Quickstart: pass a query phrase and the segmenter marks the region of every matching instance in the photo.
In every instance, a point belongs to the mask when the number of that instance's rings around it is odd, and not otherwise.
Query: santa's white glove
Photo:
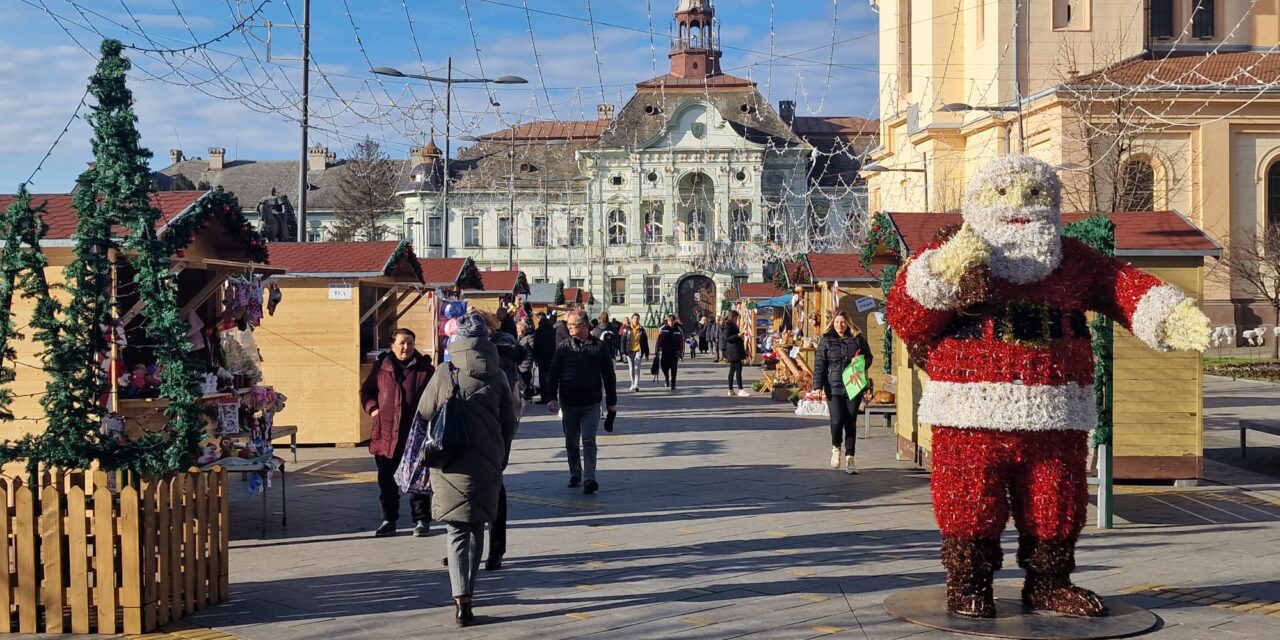
[[[991,256],[990,247],[966,222],[955,235],[934,253],[929,264],[929,269],[936,277],[953,286],[958,286],[964,276],[981,265],[989,264]]]
[[[966,223],[956,234],[941,247],[923,252],[916,260],[907,265],[906,290],[909,296],[928,309],[939,310],[952,309],[975,301],[961,299],[971,295],[962,295],[961,288],[966,276],[974,275],[984,266],[990,263],[990,249],[986,242]],[[970,294],[975,293],[971,282],[968,286]]]
[[[1160,331],[1162,343],[1175,350],[1203,352],[1209,346],[1210,320],[1196,306],[1193,300],[1188,299],[1182,301],[1175,306],[1161,323]]]

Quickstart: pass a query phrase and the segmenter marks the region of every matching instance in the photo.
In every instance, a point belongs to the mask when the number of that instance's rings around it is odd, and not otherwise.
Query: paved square
[[[858,441],[860,476],[827,469],[830,450],[825,420],[793,416],[786,406],[761,397],[729,398],[721,391],[724,368],[694,361],[676,394],[650,387],[639,393],[622,392],[617,434],[601,437],[600,493],[592,497],[564,487],[568,477],[558,422],[540,404],[528,407],[506,477],[510,498],[510,546],[503,570],[482,573],[476,597],[479,625],[454,630],[442,535],[413,539],[406,520],[400,537],[373,539],[379,515],[372,462],[364,450],[304,449],[288,481],[290,524],[286,532],[275,518],[260,541],[259,501],[235,488],[233,499],[232,599],[195,616],[196,623],[251,640],[424,637],[440,632],[459,638],[903,638],[955,637],[890,618],[880,604],[894,590],[944,581],[928,493],[928,475],[894,458],[891,435],[877,419],[870,439]],[[1121,487],[1117,492],[1117,529],[1087,528],[1080,545],[1076,581],[1105,595],[1157,610],[1164,623],[1153,638],[1280,638],[1280,483],[1209,459],[1207,481],[1197,488]],[[1278,387],[1246,388],[1213,378],[1208,392],[1256,399],[1242,403],[1275,411]],[[1234,402],[1207,402],[1214,427],[1230,427]],[[996,579],[1018,583],[1021,572],[1006,567]],[[1013,566],[1014,537],[1006,535],[1006,566]]]

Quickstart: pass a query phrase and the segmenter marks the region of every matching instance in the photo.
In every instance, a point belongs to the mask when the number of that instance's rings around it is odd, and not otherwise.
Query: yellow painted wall
[[[355,444],[368,438],[370,426],[359,406],[358,389],[362,380],[360,376],[358,283],[353,280],[353,300],[339,301],[328,299],[330,279],[285,278],[280,280],[283,299],[274,316],[267,319],[254,333],[263,358],[264,379],[289,398],[287,408],[278,418],[278,424],[297,425],[299,443]]]

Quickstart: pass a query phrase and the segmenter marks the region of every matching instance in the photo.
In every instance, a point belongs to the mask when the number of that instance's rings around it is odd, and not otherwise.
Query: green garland
[[[197,234],[217,221],[221,222],[228,237],[241,239],[246,243],[251,261],[264,263],[268,261],[267,243],[244,215],[236,197],[219,186],[193,204],[190,211],[166,224],[162,241],[165,255],[184,257],[186,248],[194,241]]]
[[[472,258],[466,257],[459,278],[458,284],[461,289],[478,289],[483,290],[483,280],[482,275]]]
[[[556,284],[556,288],[553,300],[554,305],[565,305],[565,288],[563,280],[558,280]]]
[[[1114,359],[1114,337],[1112,321],[1100,313],[1090,323],[1091,340],[1095,366],[1094,377],[1095,400],[1097,415],[1097,426],[1092,435],[1092,445],[1111,444],[1114,422],[1110,395],[1113,389]],[[1062,236],[1077,239],[1107,256],[1113,256],[1115,247],[1115,224],[1107,215],[1096,214],[1085,219],[1065,225]]]
[[[408,241],[401,241],[396,247],[387,263],[385,275],[389,275],[401,261],[407,260],[410,264],[413,271],[420,282],[424,280],[424,276],[421,263],[417,258],[413,251],[412,246]]]
[[[881,247],[885,247],[885,255],[893,259],[901,261],[904,252],[892,221],[886,213],[880,212],[874,216],[867,238],[860,252],[860,265],[873,275],[872,264]],[[881,308],[882,313],[901,264],[891,264],[884,267],[879,275],[883,300]],[[893,333],[890,327],[885,324],[882,348],[882,369],[884,373],[892,373],[893,359]]]

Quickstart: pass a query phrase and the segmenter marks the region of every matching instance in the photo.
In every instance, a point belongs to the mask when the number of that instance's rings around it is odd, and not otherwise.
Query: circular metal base
[[[884,607],[890,614],[918,625],[964,634],[1024,640],[1095,640],[1132,636],[1148,632],[1157,626],[1159,619],[1150,611],[1113,599],[1107,601],[1108,615],[1095,618],[1078,617],[1032,610],[1021,604],[1020,585],[996,584],[995,589],[997,616],[991,619],[972,619],[952,614],[946,610],[946,586],[939,585],[915,588],[894,593],[885,600]]]

